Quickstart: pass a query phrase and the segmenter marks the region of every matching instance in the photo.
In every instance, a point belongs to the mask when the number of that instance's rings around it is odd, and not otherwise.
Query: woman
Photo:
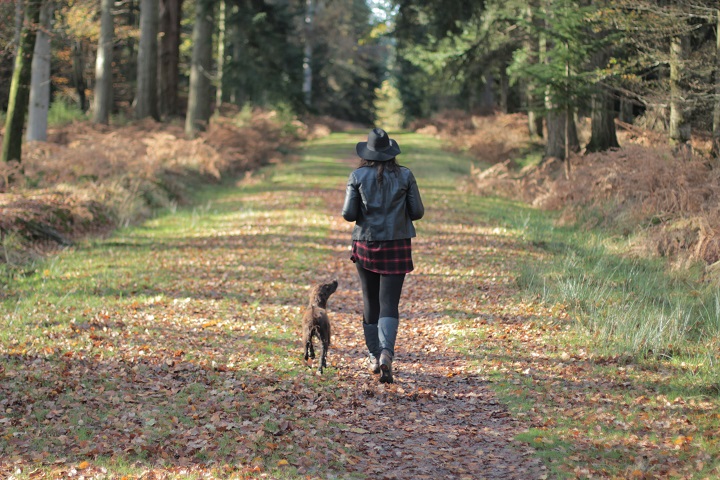
[[[364,307],[363,322],[365,341],[370,354],[371,371],[381,374],[380,383],[393,383],[392,365],[399,322],[399,303],[405,275],[413,270],[411,250],[411,238],[417,236],[412,221],[423,218],[424,210],[415,178],[410,170],[397,164],[396,157],[401,151],[398,145],[383,129],[375,128],[368,135],[368,141],[357,143],[356,151],[361,160],[359,167],[349,175],[342,215],[345,220],[356,222],[352,235],[352,260],[356,265],[362,287]]]

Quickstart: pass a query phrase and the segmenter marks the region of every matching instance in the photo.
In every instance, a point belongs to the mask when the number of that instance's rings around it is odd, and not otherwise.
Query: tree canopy
[[[548,138],[548,155],[564,155],[549,143],[575,143],[574,122],[558,120],[584,114],[604,126],[590,144],[599,149],[615,146],[611,131],[613,117],[662,130],[679,145],[687,142],[691,131],[713,131],[720,139],[718,6],[709,0],[677,0],[670,2],[615,0],[590,1],[548,0],[372,0],[183,0],[103,2],[96,0],[41,0],[56,5],[48,28],[51,39],[51,93],[53,100],[77,106],[81,110],[108,108],[109,114],[138,119],[149,115],[164,122],[189,113],[196,129],[225,106],[260,106],[328,116],[369,124],[378,120],[378,103],[395,102],[388,95],[398,96],[405,122],[446,109],[463,109],[471,112],[522,111],[545,122]],[[13,2],[0,3],[0,71],[0,105],[11,105],[10,79],[23,28],[32,35],[38,22],[21,16]],[[193,30],[201,19],[210,30],[193,40]],[[533,134],[543,135],[542,125],[533,119]],[[93,117],[104,124],[108,115],[102,111]],[[105,27],[101,28],[104,8]]]

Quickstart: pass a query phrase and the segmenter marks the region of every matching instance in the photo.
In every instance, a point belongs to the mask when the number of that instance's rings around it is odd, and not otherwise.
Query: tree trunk
[[[23,26],[24,10],[24,0],[15,0],[15,29],[13,39],[13,55],[16,56],[20,45],[21,35],[22,30]]]
[[[558,106],[552,97],[549,87],[545,91],[544,105],[547,113],[546,117],[547,137],[544,158],[550,158],[552,157],[564,160],[565,158],[567,132],[566,111]],[[550,41],[545,35],[541,35],[539,46],[539,61],[545,63],[549,63],[548,53],[551,49]],[[546,13],[550,11],[551,3],[545,4]],[[545,18],[545,23],[550,22],[549,18]]]
[[[605,90],[601,89],[592,96],[591,103],[592,112],[591,113],[591,138],[586,148],[587,152],[595,152],[604,151],[613,148],[619,148],[614,119],[615,115],[614,108],[614,101]]]
[[[212,58],[212,46],[213,12],[211,0],[198,0],[196,7],[196,17],[192,37],[193,47],[191,65],[188,107],[185,124],[185,133],[188,138],[193,138],[197,131],[204,130],[210,117],[210,80],[209,76]]]
[[[712,153],[716,158],[720,157],[720,8],[716,10],[716,40],[715,63],[715,101],[713,115],[713,140]]]
[[[494,77],[493,73],[490,68],[486,68],[483,77],[484,81],[483,85],[483,89],[481,93],[481,107],[483,110],[492,111],[495,109],[496,105],[494,90]]]
[[[529,133],[531,138],[543,138],[543,116],[537,112],[542,108],[542,99],[537,96],[535,92],[535,86],[532,81],[526,81],[524,87],[527,113],[528,115],[528,125]],[[526,13],[526,17],[529,23],[536,27],[526,32],[524,44],[528,57],[528,61],[534,64],[538,62],[541,54],[541,44],[540,39],[534,34],[533,30],[539,30],[541,21],[534,13],[538,7],[535,1],[528,2]]]
[[[571,109],[561,108],[555,107],[548,101],[546,105],[547,111],[546,123],[547,129],[547,140],[544,157],[554,157],[565,160],[566,156],[565,151],[575,152],[579,152],[579,141],[574,116]]]
[[[689,142],[691,130],[686,118],[686,103],[684,93],[683,80],[685,76],[684,67],[686,56],[688,39],[684,36],[674,36],[671,41],[670,64],[670,131],[669,131],[671,143],[677,146],[685,145]]]
[[[228,35],[229,39],[228,43],[231,47],[232,68],[229,69],[230,97],[230,102],[236,105],[242,105],[245,100],[243,89],[243,84],[239,79],[238,71],[242,63],[242,54],[244,45],[242,31],[237,22],[232,22],[228,27]],[[239,9],[237,5],[233,5],[231,10],[233,18],[238,15]]]
[[[159,44],[159,114],[164,117],[168,116],[172,117],[178,115],[180,111],[178,103],[179,56],[182,0],[160,0],[160,29],[162,33]]]
[[[572,176],[572,171],[570,149],[570,125],[574,123],[573,118],[572,108],[568,105],[565,110],[564,131],[564,151],[565,179],[570,180]]]
[[[138,56],[137,86],[135,104],[135,119],[141,119],[151,117],[159,121],[160,117],[158,112],[157,91],[157,83],[158,65],[157,61],[158,49],[158,29],[159,7],[158,0],[141,0],[140,15],[140,40]]]
[[[305,31],[304,56],[303,61],[303,83],[302,90],[306,107],[310,108],[312,100],[312,82],[313,78],[312,65],[313,56],[312,35],[314,21],[315,7],[314,0],[306,0]]]
[[[565,178],[569,181],[571,178],[571,171],[570,138],[570,125],[574,123],[574,119],[572,103],[572,99],[570,94],[569,87],[571,80],[571,71],[569,61],[565,63],[566,71],[567,88],[565,95],[567,104],[565,107],[564,143],[565,169]],[[565,43],[566,50],[569,50],[569,43]]]
[[[129,36],[125,42],[125,47],[119,56],[125,59],[121,75],[133,82],[135,91],[137,90],[138,62],[138,40],[133,36]],[[126,4],[125,25],[134,30],[139,28],[139,0],[127,0]],[[125,95],[126,99],[134,93],[131,91]],[[132,90],[133,86],[127,86]],[[133,96],[132,101],[135,101]]]
[[[633,101],[628,98],[624,96],[620,98],[620,107],[619,118],[622,122],[629,123],[633,123],[634,119],[633,108]]]
[[[528,119],[529,131],[531,138],[543,138],[544,134],[543,129],[544,124],[544,120],[543,116],[538,113],[534,111],[530,110],[528,113]]]
[[[113,90],[112,86],[113,74],[112,69],[114,38],[114,20],[112,10],[114,6],[114,0],[101,0],[101,26],[95,70],[95,83],[93,121],[100,124],[108,124],[113,102]]]
[[[220,108],[223,101],[223,88],[225,57],[226,27],[226,16],[227,0],[220,0],[219,16],[218,21],[217,69],[216,88],[216,114],[220,114]]]
[[[85,64],[82,44],[80,40],[74,40],[72,47],[72,56],[73,78],[74,83],[78,97],[79,108],[84,112],[88,110],[86,91],[86,84],[84,74]]]
[[[47,2],[42,6],[40,16],[40,27],[36,35],[36,41],[32,61],[31,85],[30,90],[28,120],[28,127],[26,137],[28,141],[47,141],[48,114],[50,103],[50,64],[51,60],[50,37],[51,20],[53,8],[53,2]]]
[[[32,58],[36,39],[36,30],[39,20],[42,4],[41,0],[26,0],[24,16],[25,20],[20,37],[20,42],[16,56],[10,90],[6,119],[5,132],[2,149],[2,161],[7,162],[13,160],[21,161],[22,137],[29,97],[29,86],[31,75]]]
[[[544,157],[554,157],[560,159],[564,159],[565,153],[565,113],[556,109],[552,109],[547,112],[546,122],[547,128],[547,136]]]

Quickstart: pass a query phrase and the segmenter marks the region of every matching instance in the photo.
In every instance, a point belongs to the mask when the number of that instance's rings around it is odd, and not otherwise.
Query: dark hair
[[[386,170],[393,173],[397,174],[401,166],[397,163],[396,158],[391,159],[386,161],[374,161],[365,159],[361,159],[359,167],[369,167],[377,169],[377,180],[379,184],[383,184],[383,175]]]

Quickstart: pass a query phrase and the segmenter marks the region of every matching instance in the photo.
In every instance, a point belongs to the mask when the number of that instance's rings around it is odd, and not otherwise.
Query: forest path
[[[438,150],[438,144],[416,135],[397,135],[397,140],[406,152],[398,160],[414,170],[428,214],[416,224],[418,235],[413,244],[416,270],[407,276],[401,306],[401,322],[395,365],[395,384],[389,385],[377,384],[377,377],[366,372],[364,360],[365,349],[361,326],[362,307],[359,283],[347,249],[349,233],[352,227],[340,217],[346,177],[359,161],[352,154],[355,141],[363,141],[363,136],[343,138],[337,135],[329,140],[350,153],[350,158],[339,161],[347,169],[326,202],[327,215],[332,218],[329,240],[335,247],[330,263],[342,286],[329,303],[335,335],[331,357],[338,370],[338,390],[343,392],[329,419],[352,426],[341,431],[342,443],[350,444],[363,453],[352,468],[375,478],[478,478],[529,479],[546,478],[545,470],[530,448],[512,440],[522,427],[514,421],[464,355],[459,354],[450,340],[459,319],[483,319],[483,307],[498,301],[511,280],[509,270],[513,252],[521,248],[499,230],[484,222],[477,204],[459,189],[469,166],[467,159]],[[343,158],[340,150],[334,158]]]
[[[362,300],[354,266],[349,260],[350,224],[340,217],[346,179],[355,164],[354,147],[366,132],[333,135],[308,143],[299,161],[270,166],[235,184],[212,186],[199,193],[195,208],[179,209],[135,227],[65,250],[33,274],[18,278],[1,292],[3,327],[0,333],[0,476],[21,478],[81,476],[103,478],[251,478],[544,479],[548,475],[529,447],[513,439],[523,429],[488,387],[487,380],[473,363],[489,355],[474,325],[498,318],[500,308],[511,304],[513,273],[529,252],[483,214],[482,201],[457,189],[470,167],[470,161],[441,150],[438,141],[410,133],[396,136],[404,152],[400,161],[415,172],[426,208],[414,245],[415,271],[408,275],[402,299],[394,385],[383,385],[366,369],[361,324]],[[341,285],[328,304],[334,335],[328,359],[331,365],[321,377],[302,362],[300,319],[311,283],[336,277]]]

